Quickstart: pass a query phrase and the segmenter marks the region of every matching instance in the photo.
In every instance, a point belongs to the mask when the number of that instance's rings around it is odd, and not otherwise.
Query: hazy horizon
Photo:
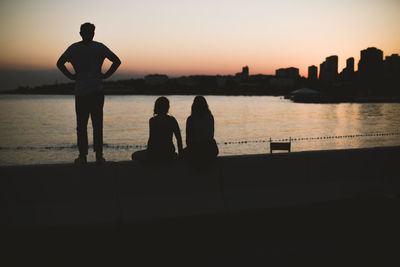
[[[360,51],[369,47],[376,47],[382,50],[385,56],[400,52],[400,1],[392,0],[317,1],[313,0],[297,1],[293,0],[271,1],[251,0],[246,2],[233,0],[208,1],[180,0],[161,1],[157,0],[141,1],[82,1],[56,2],[48,0],[28,1],[0,1],[0,31],[2,35],[0,42],[0,74],[3,82],[0,89],[11,89],[17,86],[35,85],[66,81],[60,73],[53,73],[57,59],[69,45],[80,40],[79,27],[83,22],[93,22],[96,26],[95,40],[104,43],[122,59],[122,65],[114,78],[155,73],[162,73],[171,77],[196,74],[217,75],[234,74],[241,71],[241,67],[247,65],[250,69],[250,74],[274,74],[277,68],[298,67],[302,76],[307,76],[307,68],[311,65],[318,66],[328,56],[339,55],[339,72],[343,69],[347,58],[354,57],[356,65],[359,59]]]
[[[15,89],[19,87],[31,87],[61,83],[68,83],[73,82],[64,76],[57,68],[50,69],[8,69],[0,68],[0,80],[2,81],[0,84],[0,91],[10,90]],[[119,80],[143,77],[148,74],[129,72],[119,71],[107,80]]]

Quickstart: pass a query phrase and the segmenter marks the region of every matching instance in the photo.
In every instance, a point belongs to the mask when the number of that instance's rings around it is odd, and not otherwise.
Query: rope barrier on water
[[[371,133],[363,134],[341,135],[329,136],[307,137],[300,137],[278,138],[272,138],[253,140],[227,141],[217,142],[218,145],[229,145],[259,143],[269,143],[271,139],[274,142],[295,142],[300,141],[321,140],[344,139],[358,138],[371,137],[381,137],[400,136],[400,132],[393,132],[391,133]],[[58,146],[27,146],[5,147],[0,147],[0,150],[60,150],[77,149],[77,144],[72,145]],[[107,148],[114,149],[123,149],[127,150],[134,149],[145,149],[148,145],[136,145],[114,144],[109,144],[105,143],[103,146],[106,150]],[[93,146],[88,146],[91,148]]]
[[[300,137],[278,138],[272,138],[256,140],[247,140],[235,141],[219,142],[218,144],[228,145],[233,144],[238,144],[259,143],[267,143],[271,140],[275,142],[303,141],[314,140],[340,139],[345,138],[350,138],[371,137],[380,137],[395,136],[399,136],[400,132],[398,133],[379,133],[357,134],[350,135],[330,136],[308,137]]]

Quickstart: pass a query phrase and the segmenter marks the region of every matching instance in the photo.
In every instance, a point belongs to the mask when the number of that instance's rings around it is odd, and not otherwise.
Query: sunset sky
[[[194,74],[233,74],[240,71],[242,66],[249,65],[250,74],[274,74],[276,68],[293,66],[299,68],[302,75],[307,75],[307,67],[314,64],[318,66],[328,55],[339,55],[339,71],[344,67],[346,58],[354,56],[356,64],[359,59],[360,50],[373,46],[383,50],[385,56],[400,52],[400,0],[276,0],[272,1],[266,0],[145,0],[84,1],[74,0],[65,1],[43,0],[0,0],[0,66],[1,70],[18,69],[53,69],[58,58],[70,44],[80,40],[79,27],[83,22],[93,22],[96,26],[96,40],[104,43],[120,57],[122,61],[120,72],[137,73],[162,73],[171,76]]]

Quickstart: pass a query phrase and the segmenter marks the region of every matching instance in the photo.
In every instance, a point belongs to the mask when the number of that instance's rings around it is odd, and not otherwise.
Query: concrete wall
[[[395,197],[400,191],[400,169],[397,162],[400,157],[400,147],[381,148],[304,152],[224,157],[218,158],[215,164],[206,171],[199,171],[186,162],[178,161],[168,165],[143,165],[136,162],[110,162],[103,166],[90,165],[84,166],[75,166],[71,164],[4,167],[0,168],[1,215],[0,224],[7,227],[44,227],[67,226],[112,226],[165,218],[209,214],[221,214],[256,209],[306,204],[355,197],[365,194],[382,194]]]

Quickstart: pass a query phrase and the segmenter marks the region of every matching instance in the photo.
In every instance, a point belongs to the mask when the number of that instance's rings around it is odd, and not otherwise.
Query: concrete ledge
[[[224,213],[224,208],[219,181],[219,169],[217,165],[205,173],[201,173],[192,168],[187,162],[180,161],[168,165],[148,166],[144,166],[136,162],[123,162],[118,164],[118,169],[116,176],[118,186],[117,189],[121,212],[120,214],[122,223],[131,223],[146,220],[180,216],[188,216],[215,213]]]
[[[104,226],[113,226],[166,218],[212,214],[222,214],[284,206],[294,206],[326,201],[345,199],[367,194],[392,196],[397,197],[400,191],[400,169],[397,162],[400,157],[400,147],[382,147],[380,148],[302,152],[222,157],[218,158],[215,164],[206,171],[200,172],[185,161],[179,161],[166,165],[145,166],[135,162],[109,162],[103,166],[90,165],[79,167],[69,164],[1,167],[0,191],[2,196],[0,225],[11,227]]]

